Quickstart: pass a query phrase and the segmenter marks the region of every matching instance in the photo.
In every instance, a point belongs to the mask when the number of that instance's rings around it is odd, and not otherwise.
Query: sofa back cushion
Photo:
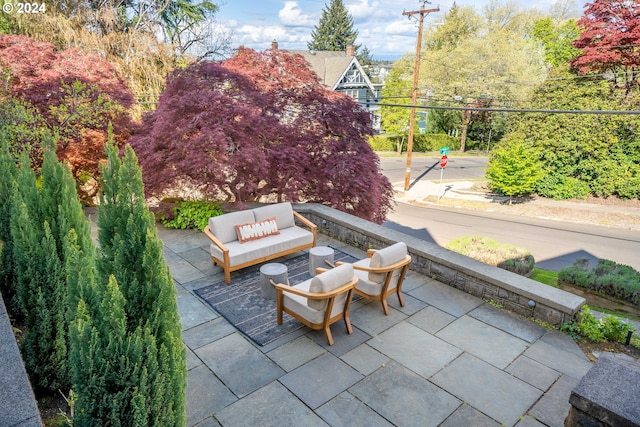
[[[260,239],[268,236],[280,234],[277,225],[275,216],[261,221],[244,224],[240,224],[235,226],[238,239],[240,243],[244,243],[248,241]]]
[[[294,226],[295,224],[292,205],[288,202],[282,202],[284,203],[279,203],[262,206],[254,209],[255,221],[261,221],[272,217],[276,217],[277,226],[280,230]]]
[[[210,231],[223,243],[227,243],[238,240],[235,225],[242,224],[251,223],[256,221],[253,210],[248,210],[227,213],[216,217],[209,218],[209,223]]]
[[[407,248],[405,242],[399,242],[397,243],[382,249],[375,251],[371,258],[369,266],[375,268],[381,268],[390,266],[399,262],[405,259],[407,254]],[[381,283],[386,279],[386,274],[374,273],[369,273],[369,280],[377,283]],[[394,276],[399,276],[401,270],[395,270]]]
[[[354,276],[353,266],[350,264],[344,264],[321,273],[312,278],[311,283],[309,288],[309,292],[316,293],[323,293],[333,291],[333,290],[350,282]],[[317,310],[323,310],[326,306],[328,300],[316,300],[308,299],[308,306]],[[340,311],[346,301],[346,293],[344,293],[335,300],[333,310],[339,309]]]

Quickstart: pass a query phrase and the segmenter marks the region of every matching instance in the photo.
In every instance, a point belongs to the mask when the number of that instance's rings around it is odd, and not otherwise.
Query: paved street
[[[380,159],[383,171],[398,191],[396,210],[389,215],[385,226],[443,246],[454,238],[478,234],[490,237],[500,242],[525,248],[533,254],[539,267],[552,270],[559,270],[572,264],[576,258],[588,258],[594,266],[598,258],[610,259],[640,270],[640,231],[559,221],[549,218],[537,218],[503,214],[491,212],[490,203],[486,202],[487,208],[483,210],[460,209],[431,204],[410,204],[408,200],[420,200],[430,195],[440,195],[446,190],[445,197],[480,198],[476,196],[455,193],[451,187],[466,180],[471,180],[483,177],[486,158],[478,157],[451,157],[445,171],[445,179],[461,180],[453,183],[447,181],[443,188],[439,185],[440,168],[436,157],[418,157],[412,162],[411,189],[404,194],[405,159],[397,157]],[[630,211],[630,215],[640,215],[640,210]],[[602,206],[593,206],[594,209],[609,209]]]

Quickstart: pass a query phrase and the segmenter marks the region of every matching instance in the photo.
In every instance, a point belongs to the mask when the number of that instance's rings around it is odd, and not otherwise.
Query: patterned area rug
[[[262,264],[241,270],[241,274],[233,277],[230,284],[226,285],[224,280],[196,290],[195,293],[211,306],[216,311],[243,333],[259,345],[263,346],[304,326],[298,321],[284,312],[283,324],[278,326],[275,300],[263,298],[261,293],[259,268]],[[290,285],[296,285],[310,278],[308,271],[309,255],[306,253],[290,259],[278,259],[270,262],[278,262],[284,264],[288,267],[288,277]],[[355,262],[357,259],[338,250],[334,249],[334,261]]]

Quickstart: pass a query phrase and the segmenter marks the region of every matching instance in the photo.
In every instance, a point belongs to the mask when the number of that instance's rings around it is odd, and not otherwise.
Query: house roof
[[[342,51],[319,51],[297,50],[287,50],[290,52],[302,55],[311,65],[312,69],[317,73],[323,83],[332,89],[336,88],[345,72],[349,69],[354,61],[357,61],[354,56],[348,56],[346,52]]]

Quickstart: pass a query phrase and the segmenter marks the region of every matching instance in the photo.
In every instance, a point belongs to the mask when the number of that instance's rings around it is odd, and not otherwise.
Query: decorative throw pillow
[[[255,240],[272,235],[281,234],[277,228],[276,217],[272,217],[267,219],[253,223],[241,224],[235,226],[238,239],[240,243],[244,243],[248,241]]]

